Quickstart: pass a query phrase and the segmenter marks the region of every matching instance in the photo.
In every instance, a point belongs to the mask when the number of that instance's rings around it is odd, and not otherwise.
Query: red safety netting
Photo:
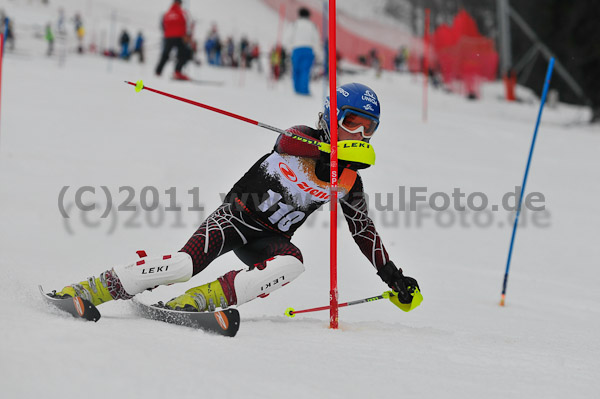
[[[348,16],[339,16],[337,27],[337,52],[346,62],[359,63],[359,58],[364,57],[368,59],[374,49],[383,69],[394,70],[394,60],[401,46],[408,48],[412,54],[415,48],[421,49],[421,39],[412,37],[409,33],[398,31],[392,29],[370,21],[356,20]],[[278,11],[281,5],[285,4],[285,18],[288,22],[296,20],[299,7],[307,7],[311,12],[311,19],[322,33],[323,29],[323,10],[313,6],[314,1],[290,0],[261,0],[274,10]],[[384,40],[376,40],[372,37],[384,38]],[[360,25],[360,31],[356,28]],[[367,37],[367,32],[371,38]]]
[[[497,72],[499,58],[493,41],[481,35],[473,18],[465,11],[459,11],[451,25],[440,25],[430,36],[431,49],[429,65],[440,74],[446,86],[456,91],[478,95],[481,82],[488,80],[495,80]],[[337,26],[337,51],[346,62],[358,63],[360,57],[367,56],[375,48],[383,69],[394,69],[393,61],[398,52],[400,46],[406,47],[408,51],[407,67],[409,71],[414,73],[423,71],[423,40],[400,32],[392,32],[386,27],[371,21],[358,21],[343,15]],[[279,11],[281,5],[285,4],[285,20],[290,21],[296,20],[298,7],[304,6],[311,10],[311,19],[321,30],[323,25],[322,10],[314,6],[318,2],[307,0],[261,0],[274,10]],[[392,43],[390,36],[397,39]],[[380,38],[379,42],[373,37]]]
[[[441,25],[434,32],[431,39],[434,60],[433,64],[441,75],[447,86],[454,88],[463,89],[470,94],[479,95],[479,87],[481,82],[485,80],[495,80],[497,72],[499,58],[493,41],[481,35],[474,20],[464,9],[457,14],[451,26]]]

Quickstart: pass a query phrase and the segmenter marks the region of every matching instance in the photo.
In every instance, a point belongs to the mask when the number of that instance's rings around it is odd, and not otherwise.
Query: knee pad
[[[133,263],[122,266],[118,266],[113,268],[121,283],[125,291],[130,295],[135,295],[148,289],[155,288],[156,286],[188,281],[191,277],[193,272],[193,263],[190,255],[183,252],[176,253],[157,257],[145,257]]]
[[[267,266],[261,269],[254,267],[240,271],[235,277],[234,284],[235,291],[237,298],[237,305],[247,302],[258,297],[264,297],[279,288],[287,284],[299,276],[305,269],[302,262],[294,256],[277,256],[265,262]]]

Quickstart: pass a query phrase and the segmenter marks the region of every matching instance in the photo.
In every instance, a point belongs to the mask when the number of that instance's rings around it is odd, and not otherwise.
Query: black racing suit
[[[231,250],[249,267],[265,267],[266,260],[278,255],[292,255],[302,261],[302,253],[290,240],[294,233],[306,220],[310,214],[329,202],[329,169],[328,156],[324,158],[316,147],[281,134],[272,152],[261,157],[232,188],[219,208],[206,219],[181,250],[191,255],[194,266],[194,275],[206,268],[215,258]],[[338,194],[343,212],[355,241],[363,253],[377,270],[388,262],[388,255],[372,221],[367,215],[367,204],[364,198],[362,180],[360,174],[340,160]],[[323,140],[323,131],[312,129],[306,126],[296,126],[288,130],[298,135]]]

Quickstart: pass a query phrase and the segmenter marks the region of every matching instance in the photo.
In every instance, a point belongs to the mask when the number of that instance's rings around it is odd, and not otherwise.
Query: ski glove
[[[420,290],[417,281],[411,277],[404,276],[402,270],[397,268],[392,261],[388,261],[385,265],[380,268],[377,273],[380,277],[391,289],[397,293],[399,302],[406,304],[410,304],[413,299],[412,293],[413,295],[415,288]]]

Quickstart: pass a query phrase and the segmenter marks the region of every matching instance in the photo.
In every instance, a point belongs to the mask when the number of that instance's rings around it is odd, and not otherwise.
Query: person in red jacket
[[[159,62],[156,68],[156,75],[160,76],[165,65],[173,48],[177,48],[177,61],[173,78],[179,80],[190,80],[181,71],[186,62],[190,59],[190,50],[187,44],[189,39],[188,32],[188,18],[181,6],[182,0],[175,0],[170,8],[164,15],[162,21],[162,26],[164,34],[163,49]]]

